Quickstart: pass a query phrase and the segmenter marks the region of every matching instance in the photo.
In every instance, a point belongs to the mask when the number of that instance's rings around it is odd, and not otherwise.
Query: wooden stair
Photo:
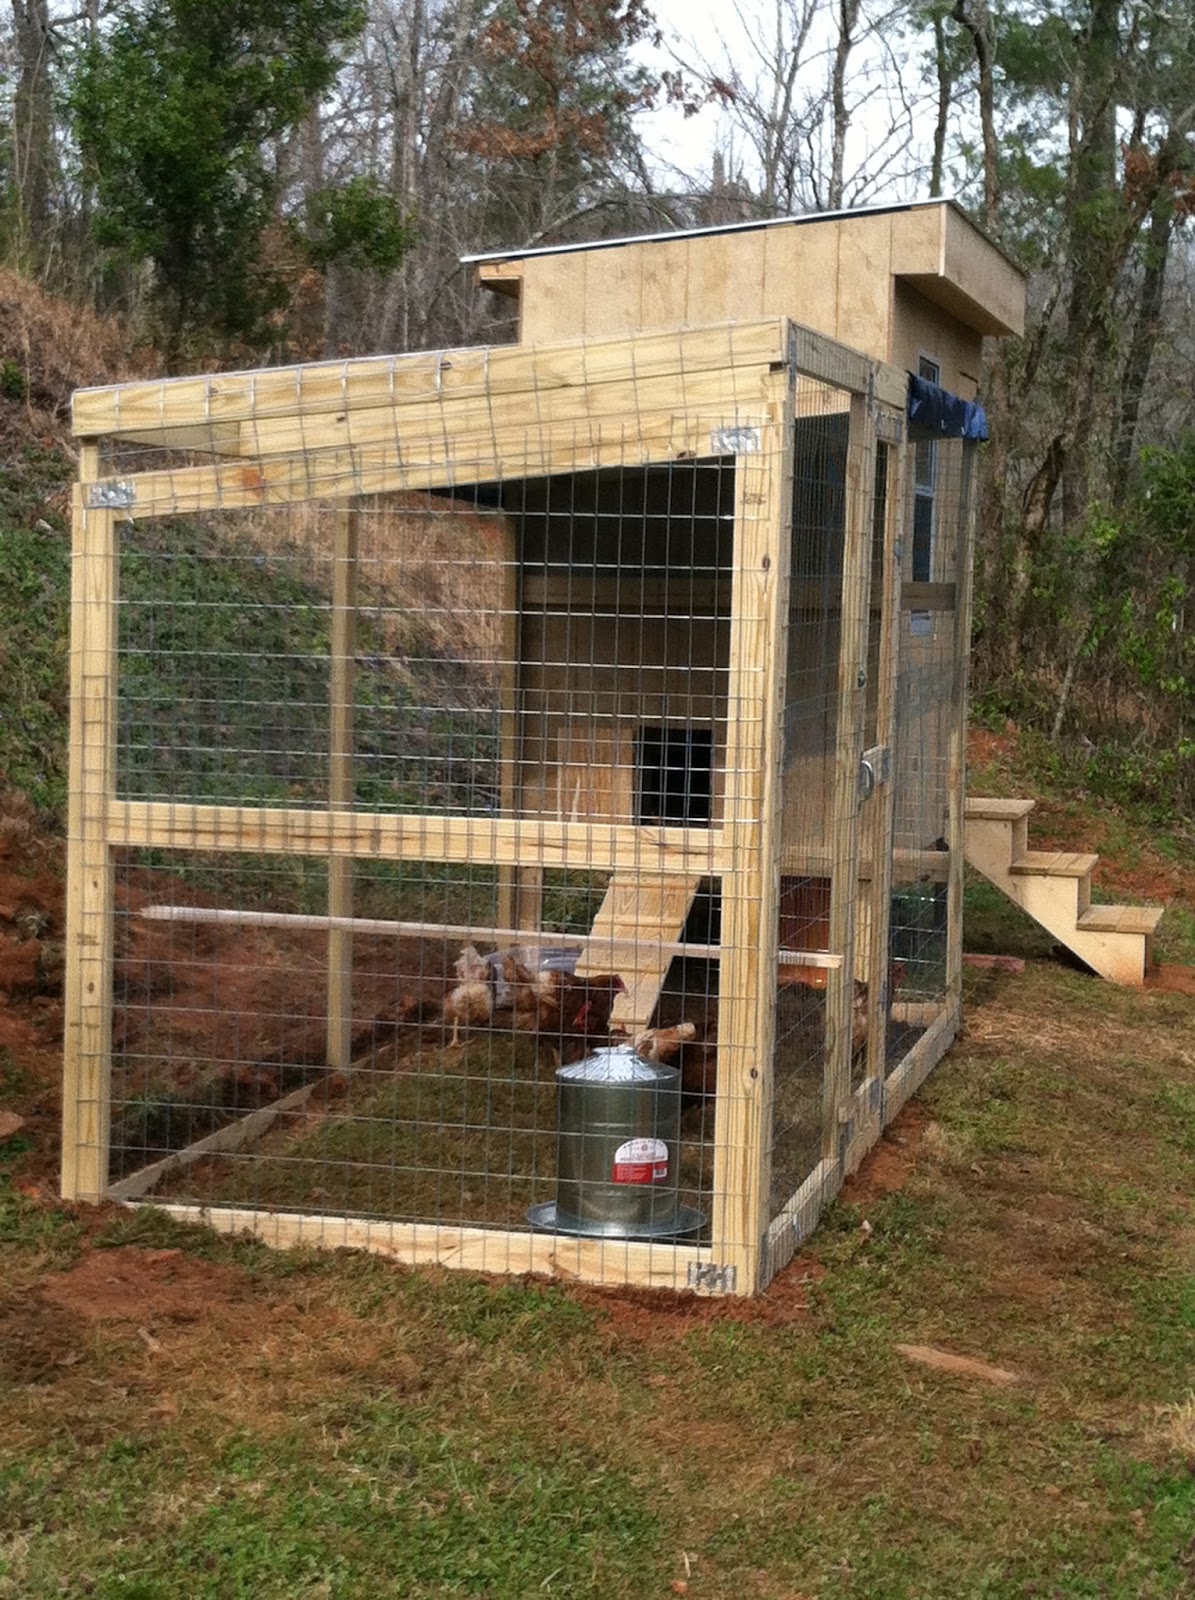
[[[1090,853],[1033,851],[1028,848],[1028,818],[1034,807],[1033,800],[968,798],[966,802],[965,859],[1064,945],[1102,976],[1121,985],[1141,986],[1151,961],[1151,940],[1163,908],[1091,904],[1091,876],[1099,856]]]

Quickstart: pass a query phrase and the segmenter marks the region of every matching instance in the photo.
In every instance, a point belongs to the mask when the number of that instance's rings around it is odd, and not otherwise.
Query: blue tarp
[[[908,379],[908,395],[907,412],[911,430],[942,437],[986,441],[989,437],[986,415],[981,405],[962,399],[928,380],[910,373]]]

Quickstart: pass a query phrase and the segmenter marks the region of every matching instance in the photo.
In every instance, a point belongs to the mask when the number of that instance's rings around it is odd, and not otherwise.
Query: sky
[[[874,154],[875,181],[862,187],[855,202],[867,204],[924,197],[923,178],[903,176],[909,168],[925,170],[927,151],[910,144],[913,156],[884,143],[884,135],[901,115],[900,96],[914,96],[913,128],[928,141],[933,111],[919,100],[927,88],[907,46],[885,29],[882,45],[862,44],[852,57],[853,94],[857,102],[849,138],[847,169],[864,175]],[[696,57],[715,64],[730,57],[747,78],[766,53],[766,39],[775,31],[775,0],[650,0],[664,38],[662,49],[641,48],[641,58],[656,71]],[[648,148],[661,168],[670,163],[692,179],[709,173],[715,148],[734,136],[723,111],[714,104],[687,119],[677,107],[663,107],[642,115],[641,128]],[[828,4],[806,57],[833,49],[831,8]],[[825,58],[811,64],[820,85],[826,70]],[[746,154],[740,133],[731,153]],[[863,74],[870,74],[870,87],[864,99]],[[879,7],[864,5],[874,15]]]

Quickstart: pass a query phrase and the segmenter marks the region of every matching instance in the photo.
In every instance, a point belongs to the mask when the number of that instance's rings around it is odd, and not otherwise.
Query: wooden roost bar
[[[72,740],[63,1194],[152,1203],[278,1244],[360,1245],[406,1261],[748,1294],[766,1285],[894,1113],[949,1046],[959,1023],[965,710],[975,447],[974,375],[982,337],[1017,326],[1020,277],[951,207],[935,206],[480,262],[482,282],[522,296],[522,343],[80,391],[72,634]],[[556,1067],[613,1039],[677,1065],[683,1090],[679,1143],[660,1162],[691,1224],[661,1237],[535,1228],[557,1180]],[[930,427],[910,427],[910,369],[917,400]]]

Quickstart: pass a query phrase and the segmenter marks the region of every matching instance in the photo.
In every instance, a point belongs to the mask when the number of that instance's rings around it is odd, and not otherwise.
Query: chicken
[[[618,995],[626,992],[626,985],[620,975],[611,973],[580,978],[566,974],[555,974],[560,980],[559,1005],[559,1052],[562,1063],[580,1060],[594,1048],[609,1042],[612,1036],[611,1011]]]
[[[632,1038],[633,1047],[644,1059],[659,1064],[666,1064],[678,1055],[683,1045],[696,1037],[697,1027],[693,1021],[684,1021],[671,1027],[648,1028],[638,1031]]]
[[[564,975],[554,970],[529,970],[514,950],[504,953],[501,964],[502,976],[508,989],[514,1029],[537,1033],[555,1030],[560,1020],[560,986]]]
[[[459,1043],[459,1032],[462,1025],[472,1027],[489,1025],[493,1017],[495,975],[492,968],[472,944],[466,944],[454,964],[454,969],[460,982],[446,995],[442,1009],[442,1021],[452,1023],[451,1048]]]

